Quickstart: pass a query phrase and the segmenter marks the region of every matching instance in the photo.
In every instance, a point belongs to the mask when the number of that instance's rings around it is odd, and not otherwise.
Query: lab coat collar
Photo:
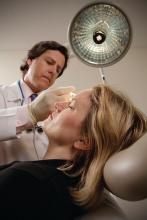
[[[7,94],[7,100],[10,102],[17,101],[21,101],[23,99],[18,83],[18,81],[17,81],[13,83],[8,87]],[[30,88],[31,87],[28,87],[26,83],[21,80],[20,79],[21,86],[26,100],[27,99],[28,99],[33,92],[32,91]],[[38,94],[40,94],[39,92]]]

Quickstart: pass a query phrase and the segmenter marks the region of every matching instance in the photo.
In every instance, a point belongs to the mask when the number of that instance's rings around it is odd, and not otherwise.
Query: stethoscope
[[[21,93],[22,98],[21,101],[21,106],[24,104],[25,98],[21,85],[20,80],[18,80],[17,83]]]
[[[17,83],[20,90],[22,99],[21,100],[21,106],[24,104],[25,98],[21,85],[20,80],[18,80]],[[43,131],[41,126],[36,125],[35,130],[39,131],[38,132],[38,133],[42,133]],[[32,129],[28,129],[26,130],[28,133],[32,131]]]

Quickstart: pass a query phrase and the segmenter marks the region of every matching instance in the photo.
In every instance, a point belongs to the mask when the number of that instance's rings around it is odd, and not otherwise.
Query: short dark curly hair
[[[68,51],[66,47],[55,41],[42,41],[36,44],[28,51],[27,56],[24,61],[24,62],[20,67],[21,72],[22,70],[23,76],[24,76],[28,70],[29,68],[28,63],[27,65],[27,60],[30,59],[32,60],[38,57],[42,54],[48,50],[57,50],[63,54],[65,58],[65,63],[63,68],[61,72],[58,76],[59,77],[60,77],[67,66],[67,64],[69,57]]]

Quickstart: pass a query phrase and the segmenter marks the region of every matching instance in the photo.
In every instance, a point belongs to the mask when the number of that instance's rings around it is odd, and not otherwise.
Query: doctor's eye
[[[46,63],[49,65],[53,64],[50,62],[52,61],[47,60],[46,59]]]

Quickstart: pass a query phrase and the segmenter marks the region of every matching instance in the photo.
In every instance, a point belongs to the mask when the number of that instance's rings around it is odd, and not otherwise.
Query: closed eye
[[[73,110],[76,108],[76,101],[74,97],[71,102],[70,100],[68,107]]]
[[[47,61],[46,59],[46,63],[50,65],[53,65],[55,63],[53,61],[48,59]]]
[[[69,104],[68,107],[69,108],[72,110],[76,109],[75,108],[73,105]]]
[[[55,63],[55,61],[51,59],[49,60],[50,59],[46,60],[46,63],[49,65],[54,65]],[[59,66],[57,66],[57,73],[58,75],[62,72],[62,68]]]

